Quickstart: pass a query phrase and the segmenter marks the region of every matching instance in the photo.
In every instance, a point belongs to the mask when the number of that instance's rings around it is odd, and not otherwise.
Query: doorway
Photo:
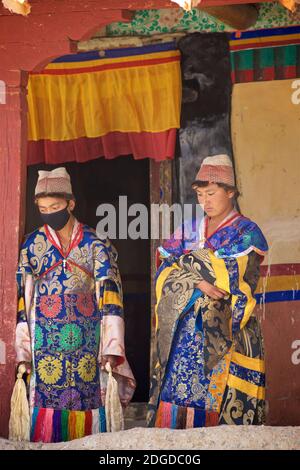
[[[137,387],[133,398],[133,402],[147,402],[149,393],[151,317],[151,275],[150,236],[146,239],[120,239],[111,240],[118,252],[118,263],[122,279],[124,296],[125,330],[125,339],[126,355],[137,382]],[[150,189],[149,178],[150,164],[149,159],[134,160],[132,156],[122,156],[111,160],[101,158],[83,163],[72,162],[63,164],[71,176],[73,191],[76,198],[76,206],[74,214],[79,221],[95,228],[100,219],[96,214],[97,207],[103,203],[109,203],[115,207],[118,221],[119,213],[119,196],[127,196],[127,206],[136,203],[144,204],[148,209],[150,215]],[[26,225],[25,230],[27,234],[41,225],[41,222],[38,211],[34,203],[34,190],[38,175],[38,170],[53,170],[53,165],[40,164],[28,166],[27,174],[26,215]],[[132,218],[128,217],[129,223]]]

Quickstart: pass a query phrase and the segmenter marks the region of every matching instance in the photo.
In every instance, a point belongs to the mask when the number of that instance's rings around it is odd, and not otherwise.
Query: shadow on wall
[[[181,118],[181,127],[179,133],[179,143],[177,151],[179,162],[180,186],[179,190],[181,203],[194,203],[195,199],[191,184],[194,179],[203,159],[207,156],[216,154],[225,153],[232,157],[232,149],[230,131],[230,116],[232,87],[230,70],[229,35],[224,33],[194,33],[181,38],[178,44],[182,57],[181,63],[183,91]]]

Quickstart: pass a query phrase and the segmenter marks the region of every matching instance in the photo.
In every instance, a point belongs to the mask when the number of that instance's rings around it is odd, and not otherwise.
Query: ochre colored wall
[[[264,260],[259,291],[273,293],[281,292],[281,301],[272,301],[257,306],[257,312],[262,322],[265,340],[266,353],[267,397],[269,408],[268,423],[275,425],[300,425],[300,302],[299,298],[300,272],[300,198],[299,194],[300,178],[300,104],[293,103],[292,96],[296,97],[297,91],[292,87],[294,80],[281,81],[258,82],[235,85],[233,90],[232,107],[232,136],[235,165],[238,185],[242,195],[239,202],[242,213],[257,222],[262,229],[269,243],[269,256]]]

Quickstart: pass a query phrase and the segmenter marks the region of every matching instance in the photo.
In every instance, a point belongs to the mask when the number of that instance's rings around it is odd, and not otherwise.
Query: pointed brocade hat
[[[67,171],[65,167],[60,167],[51,171],[47,171],[41,170],[37,173],[39,174],[37,184],[35,190],[35,197],[39,194],[44,193],[48,194],[53,193],[72,194],[72,189],[70,176]]]
[[[218,154],[220,155],[209,156],[204,159],[198,172],[195,181],[191,184],[196,187],[198,182],[207,181],[211,183],[223,183],[233,187],[235,186],[235,181],[233,167],[232,162],[229,156],[225,154]]]

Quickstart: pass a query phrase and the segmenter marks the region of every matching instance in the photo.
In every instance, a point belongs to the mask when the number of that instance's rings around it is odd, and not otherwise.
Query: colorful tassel
[[[62,414],[61,410],[54,410],[53,419],[53,427],[52,438],[52,442],[60,442],[62,441],[61,424],[61,414]]]
[[[106,432],[105,408],[101,407],[97,409],[85,411],[73,410],[56,410],[49,408],[40,408],[34,407],[32,416],[31,439],[34,442],[56,442],[67,441],[84,437],[85,436],[102,432]]]
[[[206,414],[206,418],[205,425],[206,427],[217,426],[219,423],[219,415],[217,412],[213,411],[207,411]]]
[[[204,409],[195,409],[194,414],[194,427],[204,427],[205,425],[206,413]]]
[[[176,429],[177,416],[177,412],[178,408],[177,405],[172,404],[171,413],[171,429]]]
[[[187,410],[186,426],[187,430],[189,428],[193,428],[194,426],[194,408],[190,407],[188,407]]]
[[[36,425],[38,413],[40,408],[34,407],[32,415],[31,433],[30,440],[33,441],[34,433]]]
[[[107,431],[106,426],[106,422],[105,407],[100,407],[99,410],[99,431],[100,433],[105,432]]]
[[[72,440],[76,438],[76,412],[74,411],[69,411],[68,430],[68,440]]]
[[[172,405],[171,403],[163,402],[162,411],[161,426],[164,428],[170,428],[171,426],[171,415]]]
[[[36,422],[33,435],[33,442],[38,442],[43,440],[43,430],[44,418],[46,410],[45,408],[40,408],[37,415]]]
[[[92,433],[92,412],[93,411],[89,410],[85,412],[85,436],[91,435]]]
[[[177,414],[176,427],[178,429],[185,429],[186,427],[186,423],[187,409],[186,407],[178,406]]]
[[[97,409],[93,409],[92,412],[92,434],[98,434],[99,432],[99,410]]]
[[[75,431],[75,438],[80,438],[84,437],[85,433],[85,412],[83,411],[75,411],[76,418]]]
[[[43,436],[43,442],[48,443],[52,441],[53,423],[53,418],[54,410],[52,409],[46,409],[44,417],[44,422],[42,427],[43,431],[42,430]]]
[[[161,403],[160,401],[159,406],[157,410],[155,423],[155,427],[161,428],[162,426],[162,401]]]
[[[68,427],[69,411],[67,410],[62,410],[61,415],[61,423],[62,437],[62,441],[68,441]]]

